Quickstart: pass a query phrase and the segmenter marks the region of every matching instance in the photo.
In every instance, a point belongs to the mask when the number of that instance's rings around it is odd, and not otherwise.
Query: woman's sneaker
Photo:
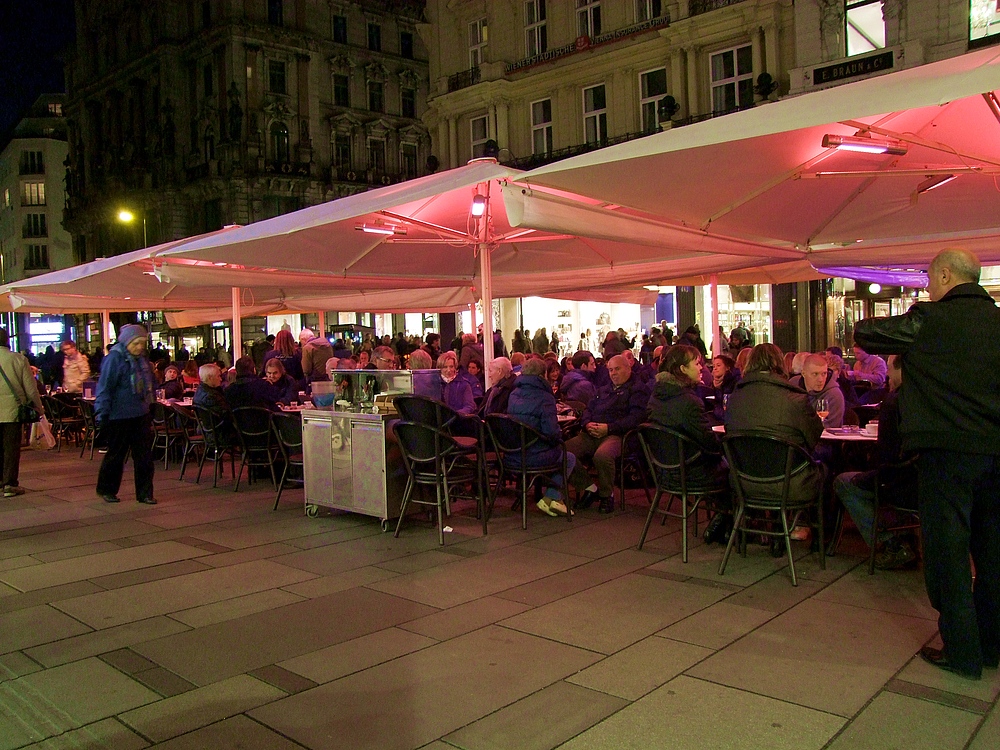
[[[3,498],[10,498],[18,496],[25,494],[25,489],[22,487],[14,485],[8,485],[3,488]]]
[[[556,502],[544,497],[537,501],[537,507],[544,513],[550,516],[554,517],[558,516],[558,512],[551,506]]]

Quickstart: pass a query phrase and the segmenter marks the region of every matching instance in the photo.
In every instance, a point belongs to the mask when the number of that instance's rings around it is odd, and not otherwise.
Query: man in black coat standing
[[[996,668],[1000,659],[1000,398],[1000,311],[987,291],[979,285],[980,264],[975,255],[963,249],[945,249],[934,258],[928,270],[928,290],[932,303],[915,303],[905,315],[859,322],[854,339],[868,353],[901,354],[906,387],[900,395],[901,430],[904,451],[918,453],[918,496],[923,538],[925,581],[931,605],[938,610],[943,649],[924,646],[920,655],[931,664],[970,679],[980,679],[983,667]],[[976,570],[974,588],[970,554]]]

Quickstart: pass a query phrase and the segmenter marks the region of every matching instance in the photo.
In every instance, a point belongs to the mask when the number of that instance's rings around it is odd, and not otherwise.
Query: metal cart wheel
[[[305,507],[305,512],[308,517],[313,518],[317,517],[319,512],[319,506],[314,504],[307,504]]]

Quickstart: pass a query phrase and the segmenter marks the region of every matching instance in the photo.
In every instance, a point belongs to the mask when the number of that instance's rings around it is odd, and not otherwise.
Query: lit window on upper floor
[[[884,48],[886,43],[885,34],[885,24],[883,18],[883,0],[845,0],[846,50],[847,56],[862,54]]]
[[[42,206],[46,205],[45,194],[45,186],[44,182],[25,182],[22,187],[22,206]]]
[[[970,0],[969,41],[971,47],[992,44],[1000,40],[1000,4],[993,0]]]
[[[63,112],[62,103],[49,103],[47,107],[49,114],[56,116],[62,116]]]

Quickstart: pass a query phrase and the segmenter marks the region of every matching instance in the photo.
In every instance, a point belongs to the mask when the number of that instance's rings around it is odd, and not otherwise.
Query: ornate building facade
[[[437,155],[445,165],[455,166],[484,153],[488,141],[496,141],[501,161],[528,166],[707,117],[734,111],[786,91],[773,83],[787,81],[787,71],[794,63],[794,9],[790,0],[576,0],[558,3],[551,0],[431,0],[427,5],[431,90],[426,119]]]
[[[408,0],[76,0],[77,40],[67,64],[69,150],[65,226],[72,233],[76,258],[80,262],[235,224],[246,224],[359,191],[428,173],[431,141],[421,120],[428,91],[426,52],[416,29],[423,19],[423,1]],[[115,220],[122,207],[143,220],[127,228]]]

